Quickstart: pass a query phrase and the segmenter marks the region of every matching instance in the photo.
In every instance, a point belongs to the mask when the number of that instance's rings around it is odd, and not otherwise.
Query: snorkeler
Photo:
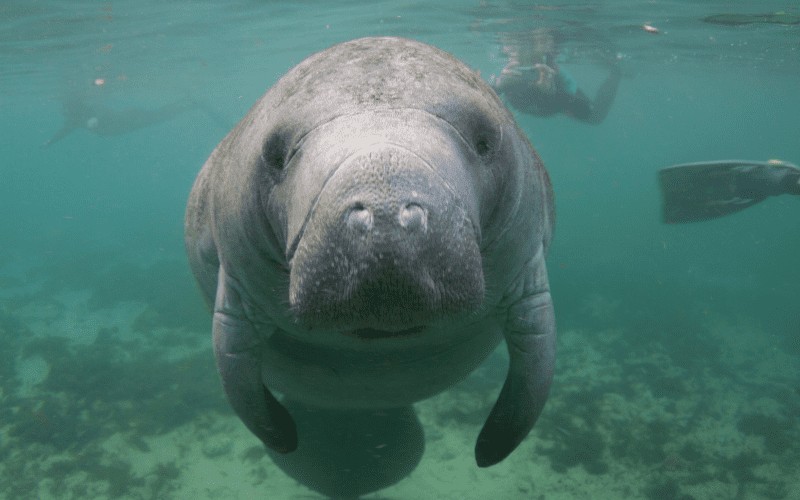
[[[562,113],[590,124],[598,124],[604,120],[608,113],[615,97],[620,79],[620,70],[616,62],[609,64],[610,74],[598,89],[594,100],[590,99],[578,86],[574,79],[557,64],[558,48],[555,34],[550,30],[537,30],[525,37],[525,41],[516,41],[504,45],[503,50],[509,60],[498,77],[490,76],[489,82],[498,94],[503,96],[510,105],[521,112],[539,116],[550,116],[558,113]]]
[[[228,121],[207,104],[193,99],[185,99],[150,109],[137,108],[133,107],[120,109],[112,108],[85,100],[78,96],[74,95],[62,99],[62,107],[64,118],[63,126],[42,146],[52,145],[78,129],[85,129],[97,135],[104,136],[111,136],[125,134],[143,128],[170,120],[184,113],[195,110],[202,111],[223,128],[229,128]]]
[[[659,183],[663,199],[663,218],[665,223],[684,223],[711,219],[737,212],[762,201],[768,197],[784,194],[800,195],[800,168],[790,163],[777,160],[760,162],[733,160],[683,164],[665,168],[659,171]]]

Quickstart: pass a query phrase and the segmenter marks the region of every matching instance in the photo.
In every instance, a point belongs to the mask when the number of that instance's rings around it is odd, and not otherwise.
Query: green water
[[[431,457],[447,457],[436,446],[461,433],[468,440],[449,450],[462,460],[431,459],[398,485],[370,498],[486,498],[485,491],[497,491],[497,498],[792,498],[800,488],[795,475],[800,463],[800,265],[800,205],[796,196],[776,197],[727,218],[687,225],[662,225],[656,171],[671,164],[728,158],[800,161],[800,25],[790,24],[800,13],[794,2],[661,1],[649,2],[371,2],[75,2],[7,0],[0,5],[0,207],[0,467],[0,496],[7,498],[250,498],[302,498],[313,494],[280,475],[226,405],[213,364],[209,317],[188,271],[183,250],[183,211],[192,181],[213,147],[278,77],[309,54],[350,38],[371,35],[406,36],[447,49],[487,77],[504,66],[501,36],[549,26],[563,33],[562,63],[591,95],[605,76],[603,58],[618,58],[624,75],[608,119],[595,127],[564,117],[515,116],[548,167],[556,193],[557,227],[548,262],[560,336],[559,360],[550,402],[525,444],[494,474],[471,465],[472,443],[503,379],[504,357],[498,353],[455,393],[475,403],[467,411],[442,398],[421,407]],[[186,107],[155,124],[114,135],[99,135],[84,127],[93,115],[177,105]],[[713,24],[701,20],[713,14],[774,14],[787,23]],[[242,476],[198,472],[191,446],[209,463],[241,472]],[[53,144],[43,147],[71,116],[82,125]]]

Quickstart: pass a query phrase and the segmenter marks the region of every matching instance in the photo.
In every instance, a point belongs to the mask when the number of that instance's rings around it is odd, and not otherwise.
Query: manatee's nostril
[[[346,215],[346,223],[349,228],[357,231],[366,232],[371,230],[373,226],[373,216],[370,210],[360,203],[355,203],[348,211]]]
[[[401,207],[399,212],[398,219],[401,226],[409,230],[414,231],[423,232],[427,230],[427,213],[421,206],[415,203],[409,203]]]

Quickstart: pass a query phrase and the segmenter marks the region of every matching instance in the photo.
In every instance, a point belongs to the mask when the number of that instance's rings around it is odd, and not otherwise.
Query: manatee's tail
[[[273,461],[288,475],[307,487],[332,498],[355,498],[388,487],[404,478],[416,468],[424,452],[424,434],[413,407],[375,410],[338,410],[311,408],[296,402],[283,400],[284,404],[296,421],[299,443],[296,452],[282,454],[267,450]]]

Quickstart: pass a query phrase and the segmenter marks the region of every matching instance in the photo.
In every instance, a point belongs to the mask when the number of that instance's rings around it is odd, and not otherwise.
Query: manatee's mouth
[[[405,337],[412,336],[418,334],[424,330],[425,326],[417,326],[415,327],[393,331],[368,328],[363,328],[344,332],[344,334],[361,339],[368,340],[392,338]]]

